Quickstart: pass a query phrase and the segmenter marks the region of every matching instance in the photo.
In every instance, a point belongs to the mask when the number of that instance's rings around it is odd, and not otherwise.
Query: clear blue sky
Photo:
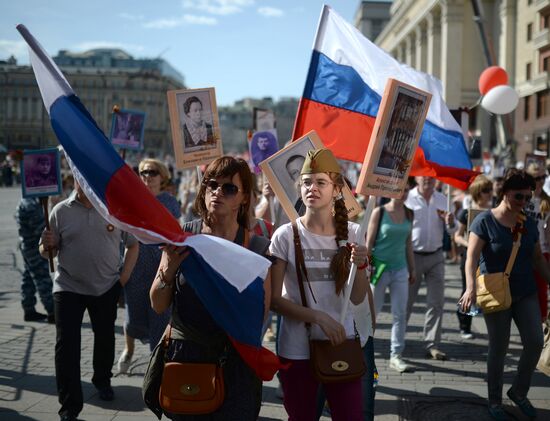
[[[27,50],[14,25],[24,23],[51,56],[61,49],[77,51],[100,47],[116,47],[124,49],[135,57],[155,57],[160,54],[184,75],[186,84],[191,88],[215,86],[219,105],[228,105],[243,97],[284,96],[301,96],[321,7],[324,0],[122,0],[117,1],[95,0],[90,1],[70,0],[3,0],[0,15],[0,60],[15,54],[19,63],[28,64]],[[329,4],[348,21],[352,21],[359,4],[359,0],[336,0]]]

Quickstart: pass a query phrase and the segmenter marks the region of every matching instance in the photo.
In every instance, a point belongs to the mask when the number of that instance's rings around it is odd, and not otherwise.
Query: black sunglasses
[[[489,188],[485,188],[480,191],[483,193],[492,193],[493,191],[492,187],[487,187]]]
[[[232,196],[236,195],[239,191],[241,191],[235,184],[231,183],[227,183],[219,184],[217,181],[213,180],[208,180],[205,184],[208,189],[213,192],[214,191],[221,187],[221,191],[224,196]]]
[[[517,193],[513,195],[514,199],[518,201],[523,201],[524,199],[527,203],[528,202],[531,200],[532,196],[531,194],[525,194]]]
[[[139,172],[140,176],[145,177],[147,176],[154,177],[159,175],[159,171],[155,170],[144,170]]]

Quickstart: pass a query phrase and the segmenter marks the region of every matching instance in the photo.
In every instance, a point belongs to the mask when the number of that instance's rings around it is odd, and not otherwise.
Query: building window
[[[524,121],[528,121],[529,120],[530,108],[530,96],[526,96],[524,99]]]
[[[532,34],[533,24],[531,23],[530,22],[527,26],[527,41],[531,41],[532,39]]]
[[[527,63],[526,66],[526,79],[527,81],[531,80],[531,63]]]
[[[541,30],[548,28],[550,21],[550,14],[546,14],[548,15],[541,15],[541,20],[540,22]]]
[[[542,67],[542,71],[544,72],[548,72],[550,69],[550,56],[547,56],[543,58]]]
[[[549,100],[550,96],[550,91],[547,89],[545,90],[537,93],[537,118],[540,118],[546,116],[550,114]]]

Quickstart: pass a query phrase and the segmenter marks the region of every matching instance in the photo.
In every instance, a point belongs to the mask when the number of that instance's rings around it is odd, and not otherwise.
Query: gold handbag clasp
[[[336,371],[341,372],[345,371],[349,368],[349,364],[347,362],[340,360],[336,360],[338,361],[334,361],[331,365],[332,369]]]
[[[196,395],[200,392],[200,388],[199,385],[195,384],[185,384],[180,387],[180,392],[184,395],[188,396],[192,396]]]

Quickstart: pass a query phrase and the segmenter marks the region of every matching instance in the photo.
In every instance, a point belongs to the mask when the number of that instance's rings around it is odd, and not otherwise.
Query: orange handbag
[[[223,372],[223,366],[226,358],[225,353],[217,363],[168,362],[164,365],[161,384],[159,392],[159,402],[162,409],[168,413],[177,414],[199,415],[212,413],[222,405],[225,396]],[[163,345],[167,350],[169,342],[171,331],[171,326],[167,335],[163,340]]]
[[[212,413],[218,409],[222,404],[224,400],[224,389],[223,368],[217,364],[211,363],[188,363],[170,362],[165,364],[163,372],[161,387],[159,393],[159,401],[162,408],[167,412],[175,414],[191,414],[196,415]]]

